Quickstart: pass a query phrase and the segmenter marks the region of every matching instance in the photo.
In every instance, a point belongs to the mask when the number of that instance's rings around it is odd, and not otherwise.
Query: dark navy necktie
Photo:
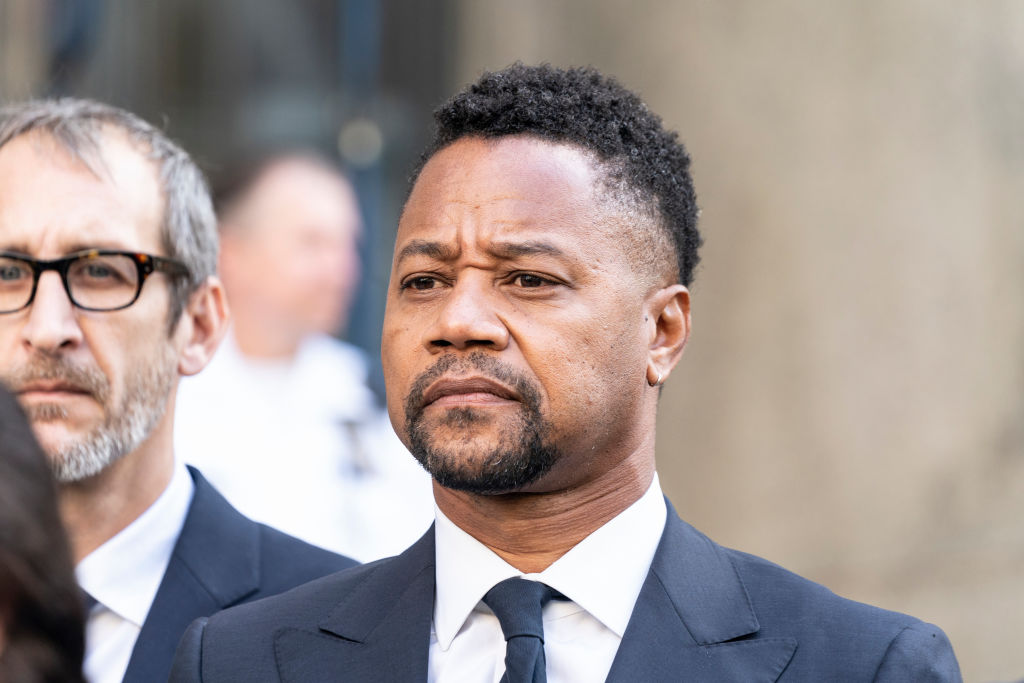
[[[561,599],[561,595],[545,584],[520,578],[511,578],[498,583],[482,599],[498,618],[506,641],[505,673],[501,679],[501,683],[546,683],[546,666],[542,617],[542,608],[555,596]]]

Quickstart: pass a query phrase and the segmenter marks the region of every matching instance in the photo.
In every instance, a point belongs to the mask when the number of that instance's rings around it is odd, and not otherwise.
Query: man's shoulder
[[[214,615],[208,625],[208,631],[223,629],[236,633],[241,629],[247,631],[249,636],[256,636],[262,624],[270,624],[275,629],[286,627],[304,628],[313,627],[321,620],[383,564],[395,560],[388,558],[364,565],[349,566],[274,595],[230,608]]]
[[[250,520],[237,511],[193,468],[188,468],[194,484],[193,497],[164,575],[136,643],[126,681],[165,680],[178,639],[192,621],[228,607],[270,596],[340,569],[354,565],[354,561],[308,544]]]
[[[315,634],[319,627],[381,564],[395,560],[389,558],[365,565],[350,567],[313,580],[283,592],[235,606],[211,615],[202,626],[203,652],[209,666],[227,669],[246,660],[269,657],[273,651],[275,639],[281,632],[291,630]]]
[[[894,681],[907,680],[960,681],[959,668],[950,642],[941,628],[912,616],[839,596],[824,586],[757,556],[733,550],[726,550],[746,588],[760,625],[758,637],[796,637],[799,646],[790,667],[797,680],[829,675],[834,672],[862,672],[866,680]]]
[[[685,523],[673,524],[677,538],[685,539],[682,546],[709,557],[718,556],[718,563],[706,562],[718,576],[714,579],[706,578],[711,591],[736,599],[729,601],[735,617],[733,624],[744,623],[743,640],[792,640],[797,650],[786,668],[785,680],[828,680],[841,673],[849,680],[920,680],[959,681],[959,670],[949,640],[940,628],[911,616],[842,597],[822,585],[761,557],[718,545]],[[689,580],[670,565],[661,569],[669,581],[684,582]],[[732,593],[720,587],[732,585]]]
[[[409,608],[401,599],[423,599],[433,605],[433,531],[429,528],[422,538],[401,554],[367,563],[348,567],[278,594],[229,608],[214,614],[206,624],[204,641],[218,648],[230,648],[232,644],[251,643],[257,649],[271,641],[275,632],[285,629],[315,631],[328,620],[334,620],[339,614],[373,622],[376,617],[367,614],[374,611],[379,617],[400,603]],[[429,574],[429,582],[423,582],[424,573]]]
[[[681,519],[670,509],[670,517],[654,567],[670,577],[681,571],[686,575],[673,578],[691,582],[697,579],[705,581],[717,595],[734,597],[740,602],[746,601],[757,618],[761,631],[798,626],[809,629],[851,627],[860,632],[870,632],[873,624],[880,631],[887,632],[921,622],[913,617],[839,596],[823,585],[759,556],[720,545]]]
[[[796,624],[814,629],[822,628],[851,627],[864,634],[876,631],[885,634],[921,621],[912,616],[878,607],[838,595],[825,586],[761,557],[730,548],[722,548],[723,552],[728,556],[745,588],[763,629]]]
[[[371,576],[380,565],[395,560],[391,558],[366,565],[352,567],[317,579],[282,593],[235,606],[194,622],[186,631],[178,647],[170,679],[173,683],[204,680],[223,682],[234,681],[249,683],[257,681],[278,681],[277,643],[283,634],[300,634],[318,644],[327,644],[334,638],[321,632],[320,628],[358,587]]]

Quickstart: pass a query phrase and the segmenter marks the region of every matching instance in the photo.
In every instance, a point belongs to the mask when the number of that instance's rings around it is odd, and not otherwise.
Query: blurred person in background
[[[310,542],[366,561],[401,551],[424,531],[433,517],[429,478],[407,454],[367,384],[368,363],[361,350],[332,336],[344,328],[361,273],[358,251],[361,223],[357,199],[350,183],[334,164],[310,151],[277,152],[228,174],[217,194],[221,245],[220,270],[233,316],[228,336],[204,373],[183,381],[179,390],[175,438],[180,449],[241,512]]]
[[[67,541],[57,509],[57,490],[44,455],[33,437],[28,421],[12,394],[0,387],[0,683],[81,683],[84,646],[84,614]]]
[[[191,620],[229,606],[270,595],[354,563],[249,520],[233,509],[199,473],[176,458],[173,442],[174,399],[179,377],[201,371],[224,335],[227,313],[223,288],[216,276],[217,240],[215,217],[204,179],[187,154],[153,127],[126,111],[87,100],[61,99],[16,104],[0,110],[0,380],[16,394],[57,479],[60,515],[69,537],[77,578],[87,604],[85,675],[93,683],[164,681],[178,637]]]

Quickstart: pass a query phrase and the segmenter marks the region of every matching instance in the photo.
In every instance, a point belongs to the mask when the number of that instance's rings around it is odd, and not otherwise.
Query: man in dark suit
[[[223,289],[215,275],[217,243],[213,211],[202,175],[185,153],[154,128],[123,110],[84,100],[50,100],[13,105],[0,112],[0,379],[17,394],[58,480],[61,517],[70,538],[79,583],[88,609],[85,674],[92,683],[164,681],[179,637],[191,621],[224,608],[276,593],[355,563],[243,518],[195,471],[176,460],[172,441],[174,403],[178,378],[202,370],[224,334],[227,314]]]
[[[382,355],[392,422],[408,447],[434,478],[436,525],[401,556],[326,577],[277,597],[227,611],[192,625],[181,640],[171,681],[497,681],[714,681],[957,681],[960,674],[950,644],[940,629],[910,617],[849,601],[764,560],[719,546],[679,519],[660,492],[654,457],[654,427],[660,388],[680,358],[690,331],[689,290],[699,244],[695,198],[685,149],[635,95],[593,70],[514,66],[483,78],[437,111],[438,132],[417,172],[400,220],[383,333]]]

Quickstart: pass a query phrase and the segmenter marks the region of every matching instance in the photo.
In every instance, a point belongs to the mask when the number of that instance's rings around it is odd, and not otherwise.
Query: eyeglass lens
[[[139,273],[135,262],[131,257],[123,255],[84,255],[72,261],[67,268],[65,279],[72,301],[78,306],[98,310],[116,309],[130,304],[137,295],[139,286]],[[34,283],[34,270],[29,262],[0,255],[0,312],[19,310],[28,304],[31,297]]]

